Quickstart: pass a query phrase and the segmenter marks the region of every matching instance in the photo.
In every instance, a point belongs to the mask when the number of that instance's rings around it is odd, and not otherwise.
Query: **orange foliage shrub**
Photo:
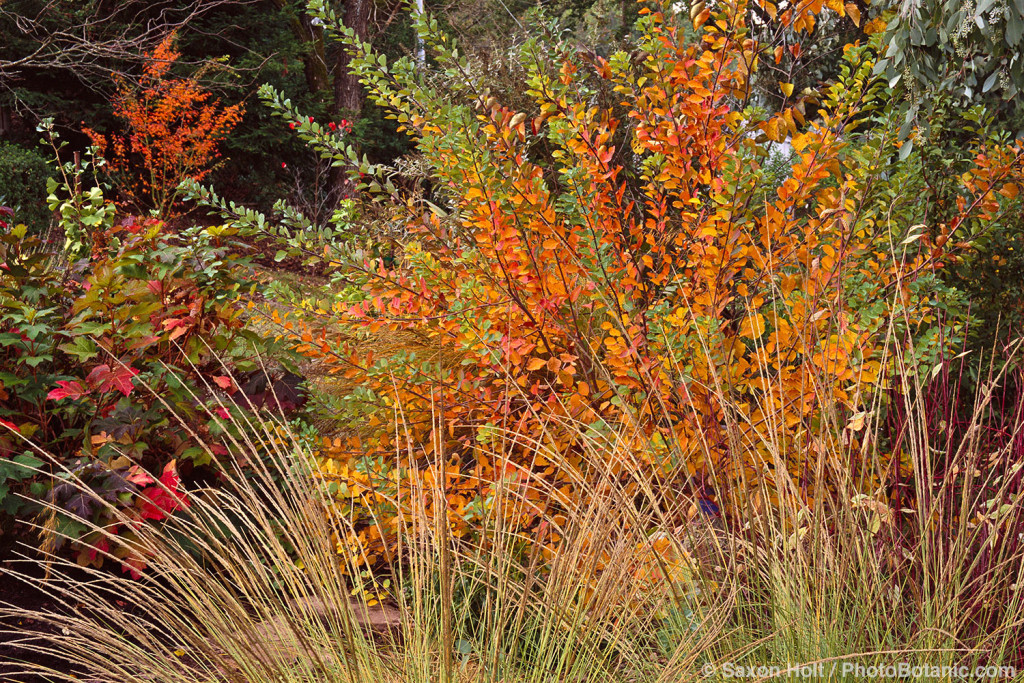
[[[353,436],[331,441],[323,454],[323,472],[338,483],[339,502],[354,525],[342,547],[372,562],[391,550],[388,540],[411,511],[409,492],[423,491],[428,518],[440,513],[456,535],[467,535],[496,519],[550,543],[558,541],[558,513],[603,490],[583,453],[609,443],[604,471],[644,471],[668,510],[686,510],[683,498],[716,489],[738,494],[731,500],[757,504],[782,497],[812,503],[835,473],[856,474],[862,463],[834,463],[835,471],[818,471],[823,456],[858,430],[850,416],[866,409],[907,335],[935,322],[932,270],[943,250],[905,225],[894,225],[884,190],[899,182],[895,135],[881,128],[857,134],[855,122],[876,104],[869,52],[851,48],[845,78],[826,93],[818,119],[808,122],[797,107],[766,119],[734,109],[756,55],[738,11],[698,14],[699,41],[686,42],[662,11],[644,10],[640,54],[590,59],[572,50],[545,54],[537,44],[526,50],[534,112],[513,112],[496,101],[442,36],[437,36],[439,66],[457,82],[450,93],[419,86],[414,64],[401,62],[383,70],[369,53],[353,62],[379,102],[391,108],[432,168],[433,205],[406,204],[409,238],[396,267],[374,259],[351,264],[363,295],[321,326],[309,323],[296,338],[302,350],[359,386],[346,400]],[[764,186],[770,143],[789,138],[796,157],[790,173],[777,188]],[[418,352],[375,356],[372,342],[399,333],[419,336]],[[1007,181],[1008,167],[970,191],[984,197]],[[514,492],[521,504],[495,507],[498,490]],[[337,340],[337,325],[366,332],[363,338]],[[556,74],[544,67],[552,56],[559,60]]]
[[[172,31],[151,54],[137,87],[122,79],[118,83],[118,91],[112,101],[114,113],[125,125],[127,134],[106,136],[87,128],[86,132],[108,162],[107,170],[115,179],[125,198],[136,207],[154,208],[160,216],[167,216],[179,196],[177,187],[184,179],[201,180],[209,173],[219,153],[217,148],[241,119],[243,112],[242,104],[224,107],[200,84],[201,71],[188,78],[172,77],[171,71],[181,54],[174,49],[176,35]]]

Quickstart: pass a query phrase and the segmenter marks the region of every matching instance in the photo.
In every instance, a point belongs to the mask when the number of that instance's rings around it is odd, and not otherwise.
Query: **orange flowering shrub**
[[[126,131],[124,135],[113,134],[109,138],[91,129],[84,130],[108,162],[106,169],[115,179],[126,200],[135,206],[153,208],[162,216],[168,215],[179,196],[178,186],[186,179],[198,181],[206,177],[219,153],[217,148],[241,119],[243,112],[242,104],[222,107],[200,83],[201,72],[187,78],[172,77],[171,71],[181,54],[174,49],[176,35],[172,31],[151,54],[137,87],[123,80],[118,81],[118,91],[112,101],[114,114],[123,121]]]
[[[747,39],[742,10],[698,13],[699,40],[688,43],[666,8],[643,9],[640,50],[605,59],[532,42],[524,50],[533,111],[513,111],[501,105],[435,25],[419,23],[437,49],[438,69],[452,81],[447,89],[423,87],[413,62],[384,63],[349,35],[355,67],[377,101],[393,111],[431,170],[431,202],[404,199],[400,213],[410,234],[394,267],[370,258],[345,264],[360,289],[355,301],[322,308],[320,321],[302,320],[294,337],[301,351],[324,362],[357,387],[343,401],[351,435],[329,441],[321,463],[354,527],[343,548],[372,562],[392,551],[389,542],[421,491],[429,519],[440,514],[455,535],[468,535],[496,521],[557,543],[557,514],[604,490],[584,453],[605,439],[614,444],[601,472],[643,472],[668,510],[686,509],[681,497],[706,493],[710,484],[748,501],[788,498],[811,503],[827,484],[817,467],[830,445],[858,430],[849,417],[867,409],[907,337],[934,324],[941,293],[931,271],[944,250],[894,209],[892,194],[910,171],[896,159],[898,143],[891,127],[856,128],[880,104],[869,51],[851,46],[842,79],[824,94],[817,120],[805,120],[802,105],[767,118],[737,108],[759,49]],[[792,171],[774,188],[763,173],[773,145],[786,140],[793,149]],[[376,342],[405,334],[420,341],[402,353],[374,353]],[[967,195],[988,196],[1007,173],[981,180]],[[306,139],[330,151],[329,141],[310,126]],[[270,97],[289,120],[301,119],[289,104]],[[513,494],[516,505],[496,505],[500,492]],[[357,331],[339,340],[338,327]],[[834,465],[855,472],[859,462]]]

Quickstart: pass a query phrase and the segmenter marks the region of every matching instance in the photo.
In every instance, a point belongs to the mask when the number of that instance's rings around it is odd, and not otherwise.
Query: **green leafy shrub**
[[[253,370],[270,345],[245,327],[241,297],[252,289],[247,260],[233,256],[232,230],[224,227],[194,228],[168,235],[160,221],[129,217],[112,224],[102,220],[76,247],[84,256],[70,265],[10,215],[0,223],[0,419],[0,510],[9,531],[14,521],[38,516],[45,500],[68,514],[49,514],[44,525],[57,538],[77,538],[87,530],[86,522],[103,525],[110,521],[111,507],[86,504],[83,497],[58,483],[71,477],[82,479],[112,506],[132,510],[140,520],[159,520],[180,506],[172,495],[155,508],[143,494],[159,481],[176,492],[179,480],[210,464],[210,452],[224,452],[222,420],[235,408],[227,394],[238,390],[221,363],[226,358],[236,370]],[[79,547],[79,562],[100,562],[91,537]],[[44,461],[24,444],[28,440],[54,454]],[[135,571],[139,563],[125,559],[125,566]],[[80,197],[65,200],[69,204],[82,203]],[[113,533],[134,533],[125,526]]]
[[[36,151],[9,143],[0,143],[0,203],[17,209],[21,220],[26,224],[33,233],[38,233],[49,225],[50,213],[46,206],[45,191],[49,170],[49,166],[44,156]]]
[[[1014,134],[998,121],[997,112],[980,103],[964,110],[949,96],[935,97],[921,126],[914,130],[912,142],[917,153],[906,158],[909,171],[900,183],[900,202],[916,206],[914,223],[928,225],[924,238],[937,248],[946,250],[939,273],[945,285],[956,289],[969,304],[970,316],[967,345],[976,358],[990,356],[993,349],[1001,347],[1024,332],[1024,288],[1020,276],[1024,271],[1024,191],[1017,171],[1024,162],[1024,151],[1014,145]],[[972,188],[991,182],[992,190],[982,197],[971,197]],[[957,221],[957,214],[974,203],[977,209],[967,220]],[[984,373],[975,362],[968,371],[976,382]]]

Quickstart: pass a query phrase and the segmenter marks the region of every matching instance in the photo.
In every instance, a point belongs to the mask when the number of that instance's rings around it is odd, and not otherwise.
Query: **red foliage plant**
[[[223,107],[200,82],[203,69],[187,78],[173,77],[171,72],[181,54],[174,49],[176,34],[172,32],[153,50],[137,87],[121,79],[112,103],[115,114],[126,126],[125,134],[107,137],[89,128],[84,130],[108,162],[107,170],[118,182],[119,188],[128,202],[136,206],[155,209],[160,216],[168,216],[178,198],[178,186],[184,179],[201,180],[211,171],[214,160],[219,156],[218,146],[238,123],[243,115],[243,106],[239,104]]]

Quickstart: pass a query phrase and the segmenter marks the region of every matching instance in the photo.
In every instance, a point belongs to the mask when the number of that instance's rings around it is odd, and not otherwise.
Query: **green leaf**
[[[1008,12],[1007,20],[1004,37],[1007,44],[1012,47],[1016,47],[1020,43],[1021,39],[1024,34],[1024,20],[1021,15]],[[1024,9],[1021,13],[1024,14]]]
[[[909,156],[913,148],[913,140],[907,139],[900,148],[899,153],[899,157],[900,161],[905,161]]]
[[[98,347],[92,339],[83,336],[75,337],[72,342],[60,346],[59,348],[67,354],[78,358],[79,362],[85,362],[97,356],[99,352]]]

